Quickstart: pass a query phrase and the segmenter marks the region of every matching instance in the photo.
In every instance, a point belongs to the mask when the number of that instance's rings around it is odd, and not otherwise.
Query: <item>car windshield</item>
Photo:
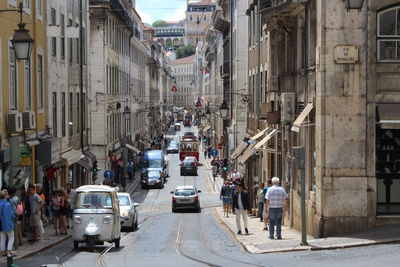
[[[195,191],[192,189],[178,189],[175,191],[175,195],[178,196],[188,196],[195,195]]]
[[[74,208],[79,209],[83,209],[102,208],[112,208],[112,201],[111,194],[108,192],[78,192],[77,194]]]
[[[130,200],[128,196],[126,195],[118,195],[119,203],[120,206],[130,206]]]
[[[160,172],[151,171],[149,172],[148,172],[147,176],[151,178],[159,178],[160,176]]]
[[[152,160],[144,160],[144,162],[143,163],[145,168],[161,168],[162,166],[162,160],[160,159],[154,159]]]
[[[177,144],[173,143],[175,144],[171,144],[170,143],[169,148],[177,148]]]

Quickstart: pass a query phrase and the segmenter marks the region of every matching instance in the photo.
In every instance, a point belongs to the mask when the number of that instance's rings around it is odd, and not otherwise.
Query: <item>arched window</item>
[[[379,11],[378,14],[377,37],[377,45],[378,61],[383,62],[400,62],[400,6]]]

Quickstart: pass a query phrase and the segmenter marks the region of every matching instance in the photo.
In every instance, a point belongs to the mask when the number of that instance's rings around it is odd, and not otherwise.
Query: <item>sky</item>
[[[136,0],[136,8],[144,23],[152,24],[155,20],[176,21],[181,20],[185,18],[186,0]]]

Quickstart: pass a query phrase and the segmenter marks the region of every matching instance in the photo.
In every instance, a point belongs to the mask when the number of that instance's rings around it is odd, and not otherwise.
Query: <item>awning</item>
[[[88,170],[92,169],[92,165],[91,165],[88,157],[85,157],[76,162],[76,164],[77,164]]]
[[[399,129],[400,127],[400,104],[378,104],[378,111],[379,119],[378,123],[382,129]]]
[[[239,159],[239,164],[243,164],[247,161],[249,157],[253,155],[256,151],[254,148],[256,144],[256,142],[253,143],[248,146],[248,147]]]
[[[254,141],[256,140],[265,134],[270,128],[268,127],[258,133],[252,137],[250,139]]]
[[[135,151],[136,153],[140,153],[141,151],[135,147],[129,144],[126,144],[126,147],[131,150]]]
[[[40,144],[40,141],[36,139],[32,139],[34,140],[27,140],[26,143],[29,147],[35,146]]]
[[[61,158],[67,161],[69,166],[70,165],[71,165],[78,162],[83,157],[84,157],[81,151],[75,150],[73,149],[69,151],[61,154]]]
[[[301,125],[304,121],[313,108],[313,103],[308,103],[307,105],[294,122],[292,127],[291,130],[295,132],[299,132],[300,130]]]
[[[93,161],[97,160],[96,159],[96,155],[92,152],[89,150],[85,150],[83,153],[83,154]]]
[[[273,129],[270,133],[254,146],[254,149],[257,150],[259,149],[273,137],[274,135],[278,133],[278,130],[277,129]]]
[[[247,140],[243,140],[237,147],[233,153],[230,157],[231,157],[231,159],[235,160],[243,151],[248,145],[249,143],[248,144]]]

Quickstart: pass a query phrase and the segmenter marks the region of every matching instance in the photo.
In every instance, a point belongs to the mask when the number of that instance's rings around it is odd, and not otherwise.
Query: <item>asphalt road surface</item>
[[[212,192],[210,183],[207,174],[212,170],[206,170],[204,166],[200,167],[198,176],[181,177],[179,171],[179,163],[178,154],[169,154],[169,169],[170,175],[164,189],[155,189],[143,190],[139,188],[132,194],[134,201],[139,203],[139,229],[134,232],[123,234],[120,248],[116,249],[111,245],[100,246],[92,253],[82,244],[78,250],[74,250],[70,239],[48,250],[34,256],[16,261],[19,266],[55,266],[74,267],[109,266],[115,267],[148,266],[264,266],[294,266],[298,267],[327,266],[400,266],[400,244],[381,245],[340,250],[318,251],[253,255],[244,251],[233,235],[219,222],[215,215],[215,206],[220,204],[218,194]],[[203,191],[200,193],[201,213],[187,212],[171,213],[171,196],[170,192],[176,185],[193,184]],[[174,137],[178,140],[181,133],[189,129],[182,127],[182,131]],[[190,130],[198,134],[193,126]]]

